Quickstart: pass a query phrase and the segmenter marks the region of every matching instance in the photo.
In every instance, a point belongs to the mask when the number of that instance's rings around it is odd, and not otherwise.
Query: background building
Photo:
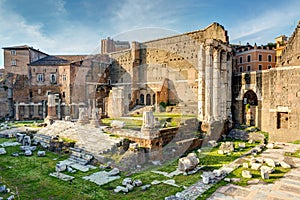
[[[115,52],[123,50],[130,49],[130,43],[127,41],[115,41],[109,37],[106,39],[102,39],[101,42],[101,54],[105,54],[113,52]]]

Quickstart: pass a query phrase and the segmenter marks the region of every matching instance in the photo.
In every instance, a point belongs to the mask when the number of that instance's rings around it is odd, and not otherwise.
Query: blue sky
[[[269,42],[274,42],[274,38],[282,34],[291,35],[300,19],[300,0],[294,0],[214,0],[150,0],[53,0],[0,0],[0,46],[2,47],[26,44],[50,54],[89,54],[99,51],[100,40],[109,36],[120,39],[136,40],[140,41],[152,39],[167,35],[187,32],[204,28],[213,22],[217,22],[224,26],[228,32],[231,43],[249,43],[265,44]],[[3,54],[1,50],[0,66],[3,66]]]

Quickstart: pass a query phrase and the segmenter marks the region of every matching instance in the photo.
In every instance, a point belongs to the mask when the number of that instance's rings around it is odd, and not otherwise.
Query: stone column
[[[52,120],[57,118],[56,113],[55,97],[55,95],[53,94],[49,94],[48,97],[48,113],[47,118],[48,120]]]
[[[228,79],[227,83],[228,85],[226,93],[227,93],[227,99],[226,112],[227,116],[232,116],[231,110],[232,98],[232,53],[230,53],[228,54],[229,58],[227,62],[227,81]]]
[[[209,123],[211,121],[212,113],[212,96],[213,98],[212,89],[213,89],[212,84],[212,75],[213,71],[212,64],[212,58],[213,48],[211,45],[207,45],[205,51],[205,58],[206,56],[205,63],[205,122]]]
[[[152,111],[144,111],[143,114],[143,124],[141,130],[141,137],[147,139],[153,139],[158,137],[158,130],[155,129],[155,123],[154,116]]]
[[[221,109],[220,114],[222,116],[220,116],[222,120],[227,119],[228,115],[227,117],[226,107],[227,109],[227,98],[228,94],[227,93],[228,87],[232,87],[228,85],[227,70],[227,54],[224,50],[221,55],[221,77],[220,82],[221,80],[220,87],[221,87],[220,90],[221,94],[220,95],[221,99],[220,97],[221,102],[220,109]]]
[[[57,111],[57,118],[60,119],[62,118],[61,113],[61,99],[58,100]]]
[[[199,121],[203,121],[204,120],[205,112],[205,49],[203,45],[204,44],[201,44],[199,49],[198,56],[198,119]]]
[[[15,107],[16,107],[15,110],[15,120],[19,120],[19,106],[18,102],[16,102]]]
[[[38,110],[39,106],[38,104],[34,104],[33,107],[33,118],[39,118]]]
[[[215,49],[214,51],[213,62],[213,102],[212,106],[213,112],[213,116],[216,121],[220,120],[220,102],[221,104],[220,97],[220,67],[221,69],[220,62],[220,51],[219,49]]]

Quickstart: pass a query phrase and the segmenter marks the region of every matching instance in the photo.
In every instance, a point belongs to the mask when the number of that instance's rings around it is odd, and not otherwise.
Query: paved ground
[[[269,149],[262,153],[262,157],[267,158],[271,158],[277,161],[285,160],[287,162],[292,165],[293,168],[282,178],[278,180],[273,184],[262,184],[252,185],[245,187],[238,186],[230,184],[219,188],[208,200],[247,200],[251,199],[260,200],[300,200],[300,158],[284,157],[284,152],[292,152],[298,149],[300,149],[300,145],[297,145],[285,143],[276,143],[276,146],[280,148],[276,149]]]

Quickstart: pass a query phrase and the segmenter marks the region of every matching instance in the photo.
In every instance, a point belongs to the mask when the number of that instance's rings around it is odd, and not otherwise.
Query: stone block
[[[247,146],[246,145],[243,141],[242,143],[238,143],[238,147],[241,149],[243,149]]]
[[[269,173],[270,174],[274,172],[275,171],[273,167],[263,166],[259,169],[262,171],[265,171]]]
[[[198,163],[199,165],[199,160],[196,154],[194,153],[190,153],[186,156],[188,157],[181,158],[179,159],[178,164],[178,168],[180,171],[184,171],[184,172],[192,170],[197,167]]]
[[[250,172],[251,171],[245,170],[243,170],[242,173],[242,177],[247,178],[252,178],[252,176]]]
[[[275,167],[276,165],[275,161],[273,159],[267,158],[266,157],[265,162],[266,164],[271,167]]]
[[[0,155],[3,155],[7,153],[5,149],[6,148],[0,148]]]
[[[208,142],[208,146],[214,147],[218,146],[218,144],[215,140],[211,140],[209,141]]]
[[[291,166],[287,163],[283,161],[281,161],[280,164],[283,168],[291,168]]]
[[[249,168],[249,163],[243,163],[243,168]]]
[[[128,184],[127,183],[126,188],[129,190],[127,191],[132,191],[134,189],[134,185]]]
[[[123,178],[122,185],[124,185],[125,186],[129,184],[131,185],[133,182],[131,178],[125,178],[124,180]]]
[[[142,181],[140,180],[134,180],[133,183],[134,186],[138,187],[142,185]]]
[[[128,188],[121,186],[117,186],[114,190],[115,193],[124,192],[124,193],[128,193],[129,189],[128,191]]]
[[[144,191],[150,188],[152,186],[148,184],[147,185],[143,185],[142,188],[143,192]]]
[[[46,156],[46,155],[45,151],[38,151],[37,154],[38,157],[42,157]]]
[[[262,169],[261,171],[261,175],[262,179],[269,179],[269,172],[266,170]]]
[[[269,143],[265,146],[269,149],[273,149],[274,147],[274,143]]]
[[[115,176],[119,174],[120,172],[118,168],[113,168],[112,170],[108,172],[108,176]]]
[[[251,169],[255,170],[259,170],[262,165],[261,163],[251,163]]]

